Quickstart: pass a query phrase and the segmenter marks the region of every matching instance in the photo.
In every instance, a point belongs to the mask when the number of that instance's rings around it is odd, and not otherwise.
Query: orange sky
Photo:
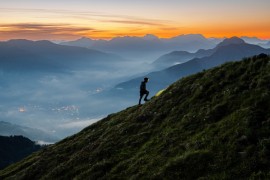
[[[0,2],[0,40],[16,39],[20,38],[38,40],[38,39],[59,40],[67,40],[76,39],[84,36],[96,39],[109,39],[116,36],[143,36],[146,34],[154,34],[160,37],[165,38],[171,37],[183,34],[191,34],[198,33],[208,37],[255,36],[264,39],[270,39],[270,0],[229,0],[225,1],[209,0],[200,1],[196,0],[182,1],[184,0],[138,0],[134,1],[122,0],[53,0],[42,1],[32,0],[10,0],[5,2]]]

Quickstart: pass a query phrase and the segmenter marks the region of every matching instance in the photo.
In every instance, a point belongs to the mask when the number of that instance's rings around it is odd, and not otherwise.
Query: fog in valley
[[[62,73],[37,73],[33,72],[21,73],[1,72],[0,79],[1,83],[0,86],[1,92],[0,97],[1,101],[0,110],[1,120],[21,125],[45,130],[61,138],[74,133],[92,123],[104,117],[108,114],[127,106],[137,104],[137,99],[130,101],[115,102],[110,99],[95,97],[100,93],[111,88],[116,84],[127,79],[138,72],[144,70],[140,63],[126,63],[113,68],[107,68],[97,70],[93,69],[78,71],[80,70]]]
[[[158,91],[166,87],[173,82],[183,76],[197,72],[203,69],[215,66],[230,60],[239,60],[244,57],[262,53],[269,53],[270,49],[264,49],[258,46],[250,45],[238,38],[226,39],[218,45],[211,39],[204,38],[200,35],[185,35],[171,40],[148,39],[142,38],[133,42],[134,38],[122,38],[119,44],[114,41],[99,45],[97,50],[86,47],[90,40],[86,38],[86,43],[82,44],[80,40],[72,42],[67,42],[61,45],[45,41],[12,40],[5,42],[0,42],[0,122],[4,122],[5,129],[17,124],[18,132],[2,132],[0,127],[0,135],[28,134],[32,131],[39,132],[28,128],[33,128],[54,138],[35,138],[34,140],[50,141],[50,139],[61,139],[75,133],[110,114],[138,104],[140,83],[145,75],[151,78],[147,86],[150,91],[150,98]],[[181,50],[184,43],[189,43],[190,52]],[[149,48],[142,52],[143,45],[147,41]],[[225,49],[233,52],[223,54]],[[217,44],[222,40],[217,39]],[[161,50],[164,46],[168,49]],[[198,39],[203,43],[198,43]],[[124,51],[120,52],[123,47]]]

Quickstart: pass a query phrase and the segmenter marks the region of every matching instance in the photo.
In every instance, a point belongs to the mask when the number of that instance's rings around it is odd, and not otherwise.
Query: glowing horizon
[[[75,2],[70,0],[49,0],[45,2],[33,0],[9,0],[11,1],[1,2],[0,15],[0,40],[19,39],[42,40],[40,39],[55,40],[73,40],[82,37],[86,37],[94,39],[109,39],[119,36],[143,36],[146,34],[153,34],[161,38],[169,38],[184,34],[201,34],[208,38],[213,37],[219,38],[236,36],[240,37],[244,36],[253,37],[257,37],[261,39],[270,39],[270,18],[270,13],[269,9],[270,5],[270,0],[230,0],[222,2],[213,0],[206,0],[202,2],[191,0],[187,2],[182,0],[139,0],[135,1],[119,0],[79,0]]]

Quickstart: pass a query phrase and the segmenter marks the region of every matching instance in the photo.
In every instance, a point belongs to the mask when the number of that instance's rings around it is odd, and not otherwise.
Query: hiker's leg
[[[149,94],[149,91],[146,91],[145,93],[146,95],[144,99],[145,101],[149,100],[147,98]]]
[[[144,94],[140,94],[139,103],[140,106],[141,104],[141,100]]]

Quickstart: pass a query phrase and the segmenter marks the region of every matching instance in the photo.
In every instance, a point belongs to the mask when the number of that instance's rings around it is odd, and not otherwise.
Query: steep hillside
[[[262,54],[255,57],[232,63],[227,63],[221,66],[181,79],[169,87],[159,96],[141,106],[135,106],[109,116],[85,129],[79,133],[40,151],[20,162],[0,171],[0,179],[102,179],[159,179],[163,178],[170,179],[245,179],[249,177],[255,179],[270,179],[270,67],[270,57]]]

